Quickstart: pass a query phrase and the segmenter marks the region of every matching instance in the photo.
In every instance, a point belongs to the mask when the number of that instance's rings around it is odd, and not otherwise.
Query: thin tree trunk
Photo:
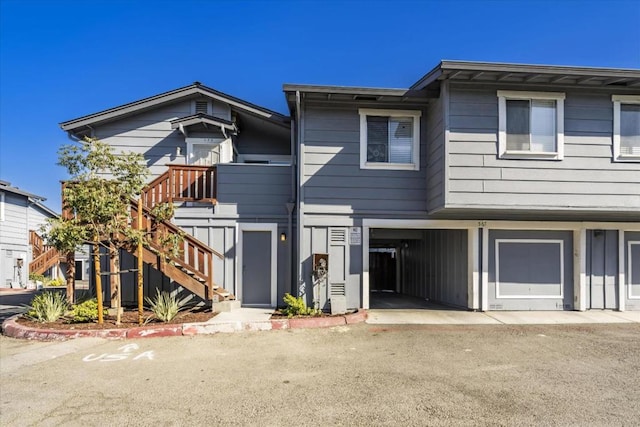
[[[118,326],[121,322],[121,289],[120,266],[119,250],[114,244],[110,244],[110,270],[111,300],[110,304],[112,308],[116,310],[116,323]]]
[[[66,290],[67,300],[69,304],[73,304],[75,301],[75,255],[72,251],[66,254],[66,262],[67,266],[66,271]]]
[[[104,324],[102,287],[101,278],[101,272],[99,256],[98,236],[95,236],[95,241],[93,244],[93,257],[95,273],[95,279],[98,309],[98,324]]]

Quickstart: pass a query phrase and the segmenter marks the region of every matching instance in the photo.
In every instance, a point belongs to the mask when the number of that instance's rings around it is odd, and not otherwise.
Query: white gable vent
[[[195,101],[195,113],[197,114],[201,113],[206,114],[208,114],[208,104],[209,104],[207,100],[197,100],[199,101]]]
[[[330,233],[330,241],[333,243],[345,243],[346,241],[346,229],[335,228],[331,228]]]

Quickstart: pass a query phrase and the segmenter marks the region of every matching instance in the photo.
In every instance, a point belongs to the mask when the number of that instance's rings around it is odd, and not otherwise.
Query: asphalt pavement
[[[207,425],[490,425],[637,425],[640,413],[640,325],[636,323],[617,324],[537,325],[399,325],[355,324],[323,329],[302,329],[130,340],[79,339],[63,342],[36,342],[0,337],[0,425],[4,426]]]

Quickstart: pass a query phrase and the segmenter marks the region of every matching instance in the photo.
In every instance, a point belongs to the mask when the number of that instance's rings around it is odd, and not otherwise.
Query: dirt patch
[[[41,323],[32,321],[22,316],[15,320],[16,322],[31,328],[35,328],[55,330],[91,330],[114,329],[122,329],[139,327],[137,310],[125,310],[123,314],[119,325],[116,324],[116,317],[107,315],[105,309],[104,324],[99,324],[95,322],[89,323],[70,323],[65,319],[59,319],[58,321],[50,323]],[[218,314],[210,309],[193,309],[195,310],[181,312],[171,321],[166,323],[153,318],[153,312],[145,310],[143,313],[143,319],[147,322],[143,326],[167,324],[198,323],[207,321]]]
[[[282,312],[279,308],[272,313],[271,319],[281,320],[279,319],[303,319],[322,318],[339,317],[343,317],[349,314],[353,314],[353,312],[349,312],[342,314],[337,314],[333,315],[327,312],[322,312],[318,314],[310,315],[297,315],[291,317],[287,315],[282,313]]]

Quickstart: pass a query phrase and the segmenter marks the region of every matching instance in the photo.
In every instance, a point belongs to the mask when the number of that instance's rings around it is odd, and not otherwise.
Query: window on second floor
[[[503,158],[559,160],[563,158],[564,150],[564,93],[543,92],[498,91],[499,109],[499,130],[498,134],[499,156]]]
[[[419,155],[420,123],[421,111],[360,109],[360,169],[384,169],[419,170]]]
[[[640,96],[620,95],[613,95],[612,98],[614,109],[613,132],[613,138],[614,160],[619,161],[640,161]]]

